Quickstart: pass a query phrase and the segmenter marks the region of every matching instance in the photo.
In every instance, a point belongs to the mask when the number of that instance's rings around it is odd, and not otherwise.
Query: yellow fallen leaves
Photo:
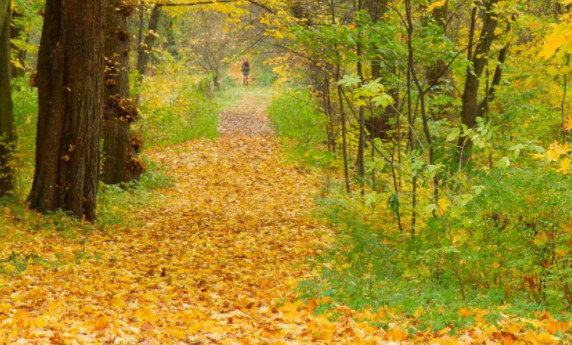
[[[139,226],[119,231],[108,229],[90,235],[85,244],[43,232],[30,235],[30,239],[9,236],[0,245],[0,258],[5,258],[13,251],[26,254],[41,253],[43,258],[61,258],[57,266],[31,264],[21,275],[0,276],[0,344],[141,344],[145,345],[222,344],[403,344],[424,343],[447,344],[547,344],[557,339],[555,334],[571,327],[546,316],[534,321],[540,332],[526,331],[525,323],[508,319],[498,327],[487,325],[479,311],[463,311],[464,315],[475,315],[483,322],[456,338],[445,333],[410,334],[409,328],[416,320],[399,317],[391,322],[387,331],[358,320],[387,321],[393,317],[389,311],[358,311],[335,305],[336,319],[315,315],[315,307],[334,302],[326,297],[305,304],[295,299],[297,282],[312,277],[311,258],[318,255],[331,236],[323,223],[309,219],[318,180],[315,176],[280,161],[278,146],[268,135],[268,124],[254,124],[263,115],[251,103],[248,111],[237,109],[223,117],[222,129],[225,135],[216,141],[201,140],[148,153],[155,161],[168,167],[177,185],[156,194],[162,205],[154,209],[141,210],[137,216]],[[80,250],[85,253],[99,253],[83,260],[76,260],[75,252]],[[424,311],[420,308],[415,317],[422,317]],[[248,113],[257,114],[249,120]]]

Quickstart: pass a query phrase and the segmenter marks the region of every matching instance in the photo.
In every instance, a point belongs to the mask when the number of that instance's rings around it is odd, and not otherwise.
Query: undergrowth
[[[206,86],[201,81],[188,75],[159,75],[147,78],[141,89],[141,105],[142,119],[139,124],[144,140],[144,145],[148,147],[168,146],[186,141],[195,138],[208,138],[213,139],[217,137],[218,115],[221,109],[216,98],[208,94]]]
[[[275,132],[289,156],[289,159],[295,162],[302,162],[308,166],[314,166],[322,168],[330,168],[336,165],[332,155],[326,150],[327,134],[325,129],[327,121],[326,117],[317,110],[318,106],[307,90],[296,89],[286,91],[279,97],[273,101],[268,110],[269,116]]]
[[[444,195],[450,194],[464,202],[443,202],[444,208],[433,214],[428,210],[418,209],[417,231],[397,229],[394,211],[385,193],[367,190],[364,196],[346,194],[340,178],[340,158],[325,152],[324,116],[311,101],[306,91],[296,90],[284,94],[269,107],[270,117],[289,158],[298,163],[316,168],[338,167],[337,179],[326,178],[323,197],[318,200],[315,217],[325,220],[338,231],[329,253],[319,258],[318,276],[300,285],[300,298],[307,300],[329,301],[320,305],[315,311],[335,317],[335,305],[343,305],[360,310],[385,311],[394,318],[416,319],[410,333],[448,329],[452,332],[474,325],[476,317],[486,319],[487,323],[494,325],[507,316],[538,318],[547,311],[562,319],[570,318],[572,274],[569,256],[572,237],[570,227],[572,197],[568,191],[570,177],[559,175],[549,170],[533,166],[471,173],[467,178],[472,195],[460,195],[460,189],[442,187]],[[379,173],[377,179],[390,179],[390,174]],[[387,324],[378,323],[379,327],[388,328]]]

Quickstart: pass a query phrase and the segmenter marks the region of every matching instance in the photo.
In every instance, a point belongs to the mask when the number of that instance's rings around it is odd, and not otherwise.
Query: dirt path
[[[94,233],[81,250],[85,253],[99,253],[95,258],[80,260],[77,264],[48,269],[40,265],[32,265],[17,279],[0,283],[0,344],[316,344],[382,344],[380,330],[352,321],[349,314],[335,323],[314,315],[312,308],[293,301],[298,281],[312,276],[310,259],[318,254],[328,236],[326,230],[307,218],[316,191],[315,177],[279,160],[279,148],[271,136],[272,132],[264,110],[267,104],[258,96],[246,96],[240,104],[221,115],[220,129],[222,134],[216,141],[200,140],[150,152],[152,159],[167,167],[177,186],[156,193],[163,206],[141,213],[141,226],[114,233]],[[56,252],[65,248],[42,248]]]

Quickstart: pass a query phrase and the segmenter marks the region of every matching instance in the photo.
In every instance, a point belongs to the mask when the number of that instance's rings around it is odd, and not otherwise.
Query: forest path
[[[81,249],[85,256],[75,264],[62,266],[52,270],[33,264],[18,278],[0,285],[0,344],[311,344],[383,344],[381,335],[384,331],[353,321],[349,313],[334,323],[321,316],[315,316],[313,310],[319,301],[310,307],[295,301],[295,288],[300,281],[312,276],[311,260],[330,237],[328,230],[308,217],[318,185],[315,176],[280,160],[280,149],[272,136],[272,130],[265,112],[269,97],[249,93],[239,103],[221,114],[220,128],[221,136],[216,140],[197,140],[148,152],[153,160],[167,168],[176,185],[156,193],[161,200],[159,208],[141,211],[139,226],[115,232],[98,232],[91,235]],[[64,250],[36,243],[45,252]]]

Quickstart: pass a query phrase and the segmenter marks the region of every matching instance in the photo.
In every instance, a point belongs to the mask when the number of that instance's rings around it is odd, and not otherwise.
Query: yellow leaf
[[[440,0],[430,5],[427,9],[428,12],[431,12],[436,8],[445,6],[448,0]]]
[[[34,321],[34,325],[39,328],[44,328],[50,324],[50,320],[47,317],[43,316],[38,316]]]
[[[536,246],[540,247],[544,245],[548,242],[548,238],[546,234],[543,232],[541,232],[537,234],[537,235],[533,241],[533,242]]]
[[[563,125],[564,129],[568,131],[571,130],[572,130],[572,115],[568,117],[566,122],[563,123]]]
[[[402,329],[398,327],[395,327],[390,330],[387,334],[390,340],[395,341],[403,341],[407,340],[409,336],[408,332],[407,332]]]
[[[474,313],[469,310],[464,308],[460,308],[462,309],[459,309],[459,314],[464,317],[468,317],[472,315]]]
[[[562,174],[569,174],[570,172],[571,161],[570,158],[566,158],[560,161],[560,165],[556,172],[558,172]]]
[[[541,333],[537,338],[537,343],[544,344],[558,344],[560,340],[558,337],[553,336],[548,333]]]
[[[560,145],[556,142],[551,145],[550,149],[552,149],[556,152],[561,155],[564,155],[570,152],[571,150],[569,146],[569,143],[565,143],[564,145]]]
[[[333,340],[336,329],[335,324],[331,323],[326,317],[321,317],[316,320],[310,323],[309,328],[311,335],[314,340]]]
[[[560,158],[560,154],[553,150],[548,150],[546,155],[549,160],[555,162],[559,160]]]
[[[561,155],[564,155],[571,151],[568,143],[565,143],[563,146],[556,141],[549,146],[547,153],[547,158],[551,161],[555,162],[559,160]]]

